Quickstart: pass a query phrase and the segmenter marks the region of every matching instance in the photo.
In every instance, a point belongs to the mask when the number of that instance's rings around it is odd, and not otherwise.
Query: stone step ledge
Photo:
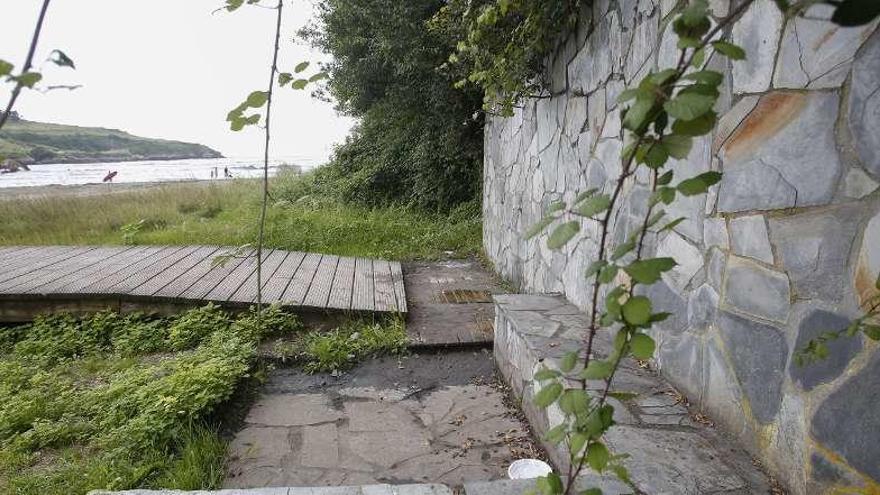
[[[440,484],[417,484],[401,485],[378,484],[374,485],[350,486],[300,487],[274,487],[243,489],[204,490],[191,491],[171,490],[145,490],[141,489],[117,491],[96,490],[90,491],[87,495],[453,495],[453,491],[447,486]]]
[[[654,371],[630,359],[623,361],[615,376],[611,390],[635,394],[634,398],[624,401],[609,398],[607,402],[614,407],[616,425],[605,435],[605,442],[614,453],[631,455],[625,463],[636,486],[644,493],[697,493],[701,494],[730,493],[770,493],[768,477],[753,464],[751,456],[732,439],[719,430],[694,419],[688,409],[686,399]],[[494,355],[497,367],[517,399],[534,432],[559,472],[566,472],[569,459],[567,451],[543,439],[546,432],[563,421],[564,415],[555,404],[546,410],[533,406],[533,398],[541,386],[533,381],[534,374],[543,367],[559,370],[562,356],[574,350],[583,352],[585,332],[589,325],[589,317],[561,296],[507,294],[495,296]],[[594,355],[600,358],[608,356],[612,349],[613,332],[603,328],[594,339]],[[604,389],[604,381],[587,382],[587,389],[597,395]]]

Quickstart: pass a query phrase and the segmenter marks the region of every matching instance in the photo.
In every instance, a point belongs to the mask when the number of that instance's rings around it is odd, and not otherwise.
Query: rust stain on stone
[[[869,271],[867,260],[861,259],[856,268],[854,282],[857,295],[861,304],[864,305],[872,298],[876,296],[878,292],[875,286],[876,280],[873,274]]]
[[[798,116],[807,104],[808,97],[805,93],[789,92],[773,92],[762,97],[756,106],[725,143],[722,148],[726,157],[734,160],[755,149],[782,129]]]
[[[812,47],[813,51],[818,51],[820,47],[830,39],[838,30],[836,26],[830,29],[829,29],[820,37],[815,42]]]

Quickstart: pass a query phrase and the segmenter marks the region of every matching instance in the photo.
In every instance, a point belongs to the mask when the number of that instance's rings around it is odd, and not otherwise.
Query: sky
[[[34,63],[44,74],[43,86],[82,84],[78,90],[24,91],[14,107],[27,120],[120,129],[141,136],[203,143],[231,157],[262,156],[263,132],[254,126],[237,133],[229,130],[225,115],[252,91],[266,89],[277,13],[273,9],[245,6],[235,12],[217,11],[224,0],[51,0]],[[277,158],[301,158],[304,162],[321,163],[330,155],[334,144],[344,141],[353,121],[336,113],[331,103],[314,100],[307,91],[295,91],[288,87],[278,91],[273,104],[272,155]],[[0,0],[0,59],[22,66],[42,0]],[[290,71],[300,61],[318,62],[327,58],[293,37],[298,29],[308,22],[314,10],[309,0],[288,0],[285,4],[279,70]],[[76,71],[41,62],[55,49],[61,49],[76,63]],[[0,89],[0,102],[5,106],[9,93],[8,83]]]

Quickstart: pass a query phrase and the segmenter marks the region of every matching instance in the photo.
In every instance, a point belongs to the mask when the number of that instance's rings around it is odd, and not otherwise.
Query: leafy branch
[[[44,0],[35,26],[24,64],[18,74],[13,74],[15,65],[0,58],[0,79],[5,78],[6,82],[14,84],[11,94],[4,111],[0,115],[0,129],[2,129],[12,113],[15,104],[23,88],[33,89],[37,83],[42,80],[42,73],[32,70],[35,53],[49,5],[51,0]],[[60,50],[54,50],[49,56],[48,61],[62,67],[76,68],[73,60]],[[59,87],[72,88],[69,86],[61,86]]]
[[[581,471],[588,466],[597,472],[612,471],[624,482],[630,483],[623,455],[611,455],[603,440],[604,435],[614,424],[614,409],[606,400],[617,393],[611,391],[614,377],[623,359],[629,356],[643,360],[653,357],[656,345],[648,332],[653,325],[668,318],[668,313],[654,311],[651,299],[639,292],[638,287],[652,285],[676,266],[675,259],[666,257],[643,258],[647,235],[672,230],[683,218],[666,221],[662,206],[672,204],[678,197],[704,194],[722,178],[720,172],[710,171],[673,183],[674,171],[665,169],[670,158],[687,159],[694,138],[711,132],[718,118],[714,111],[724,74],[702,68],[709,50],[733,60],[741,60],[745,55],[741,48],[719,38],[719,34],[750,6],[753,0],[744,1],[725,19],[712,26],[707,0],[694,0],[672,22],[680,53],[676,66],[648,74],[636,86],[621,92],[617,102],[628,105],[620,112],[627,144],[622,152],[621,169],[610,194],[594,189],[579,194],[570,206],[562,201],[551,205],[545,217],[527,232],[529,239],[556,224],[546,240],[549,248],[560,249],[574,239],[585,220],[599,222],[597,257],[584,274],[592,283],[590,318],[583,351],[571,351],[562,358],[559,370],[541,369],[534,378],[543,384],[534,399],[538,407],[547,408],[556,403],[564,415],[564,421],[547,432],[547,440],[564,445],[571,458],[565,480],[554,472],[538,481],[538,487],[545,495],[570,494]],[[638,228],[613,247],[608,240],[612,222],[626,183],[642,166],[650,170],[651,192],[645,213]],[[601,360],[594,356],[596,337],[601,329],[616,330],[611,355]],[[588,391],[588,384],[599,380],[598,397]],[[597,488],[584,493],[601,493]],[[563,220],[570,215],[581,219]]]

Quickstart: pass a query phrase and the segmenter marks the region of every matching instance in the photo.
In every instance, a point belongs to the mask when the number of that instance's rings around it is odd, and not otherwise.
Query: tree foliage
[[[332,180],[341,199],[369,205],[403,203],[430,209],[445,210],[478,197],[481,189],[482,140],[481,91],[474,87],[461,90],[453,88],[453,75],[437,70],[454,48],[454,41],[444,32],[427,29],[427,23],[446,3],[439,0],[324,0],[317,4],[317,22],[300,33],[304,38],[334,58],[322,68],[328,76],[319,93],[333,98],[341,112],[357,118],[358,123],[344,144],[338,147],[324,175],[324,180]]]

